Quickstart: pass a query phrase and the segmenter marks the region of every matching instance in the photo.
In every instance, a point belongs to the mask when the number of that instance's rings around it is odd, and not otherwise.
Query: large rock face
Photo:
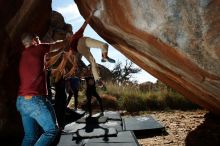
[[[91,12],[94,11],[94,15],[91,20],[90,24],[99,35],[134,62],[157,78],[175,89],[184,95],[192,101],[220,115],[220,34],[220,4],[219,0],[186,0],[182,1],[170,0],[119,0],[115,1],[109,0],[75,0],[81,13],[84,17],[88,17]]]
[[[19,115],[16,111],[15,101],[16,101],[18,86],[19,83],[18,78],[18,65],[19,55],[21,51],[20,37],[23,32],[32,32],[41,36],[45,34],[48,29],[49,24],[50,20],[51,8],[51,0],[0,0],[0,14],[1,18],[0,25],[0,78],[0,138],[8,137],[14,142],[13,136],[21,136],[21,128],[22,128]],[[10,140],[6,142],[11,142]]]

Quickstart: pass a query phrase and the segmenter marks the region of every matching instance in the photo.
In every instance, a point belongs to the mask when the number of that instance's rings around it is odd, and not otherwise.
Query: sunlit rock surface
[[[86,18],[93,10],[94,14],[90,23],[96,32],[109,43],[139,66],[157,78],[175,89],[192,101],[220,115],[220,28],[220,2],[217,0],[186,0],[182,1],[170,0],[111,0],[75,0],[82,15]]]

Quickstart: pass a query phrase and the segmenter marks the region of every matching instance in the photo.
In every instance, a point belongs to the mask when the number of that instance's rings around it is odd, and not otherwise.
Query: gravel
[[[145,138],[138,139],[139,144],[142,146],[208,146],[219,146],[220,144],[220,117],[215,116],[204,110],[198,110],[194,111],[161,111],[151,112],[147,114],[152,116],[159,122],[163,125],[165,126],[165,130],[166,132],[158,136],[145,137]]]

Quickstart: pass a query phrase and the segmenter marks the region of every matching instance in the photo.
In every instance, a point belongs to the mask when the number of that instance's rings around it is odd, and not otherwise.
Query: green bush
[[[145,98],[147,105],[147,109],[150,110],[163,110],[167,108],[167,106],[165,102],[164,103],[164,99],[160,92],[151,92],[146,96],[146,100]]]
[[[119,102],[119,106],[120,108],[125,110],[129,112],[135,112],[142,111],[146,110],[146,104],[145,100],[141,97],[127,96],[125,97],[120,98]]]
[[[161,110],[176,109],[185,110],[198,109],[199,107],[198,105],[194,104],[186,99],[186,98],[175,91],[174,90],[166,89],[166,88],[160,91],[149,91],[147,92],[139,89],[134,86],[127,86],[125,85],[121,86],[111,83],[107,83],[107,91],[100,91],[99,89],[99,92],[107,94],[113,96],[117,100],[113,100],[110,102],[117,102],[116,104],[110,103],[115,106],[116,105],[122,110],[126,110],[129,112],[135,112],[149,110]]]
[[[99,96],[103,97],[102,98],[103,107],[106,109],[118,109],[118,103],[116,97],[106,94],[103,94]]]
[[[176,92],[169,92],[167,93],[166,93],[164,98],[168,107],[171,109],[189,110],[194,109],[198,109],[199,107],[199,106],[193,103],[188,100],[183,96],[179,94]]]

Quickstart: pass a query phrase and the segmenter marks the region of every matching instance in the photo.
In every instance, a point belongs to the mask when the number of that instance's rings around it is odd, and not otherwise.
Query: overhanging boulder
[[[125,0],[121,1],[103,0],[75,0],[82,16],[88,17],[93,10],[94,14],[90,23],[94,30],[104,39],[131,60],[149,73],[178,91],[194,102],[215,113],[220,114],[220,34],[220,19],[219,15],[220,11],[220,2],[217,0],[200,1],[196,0],[175,1],[153,0]]]

